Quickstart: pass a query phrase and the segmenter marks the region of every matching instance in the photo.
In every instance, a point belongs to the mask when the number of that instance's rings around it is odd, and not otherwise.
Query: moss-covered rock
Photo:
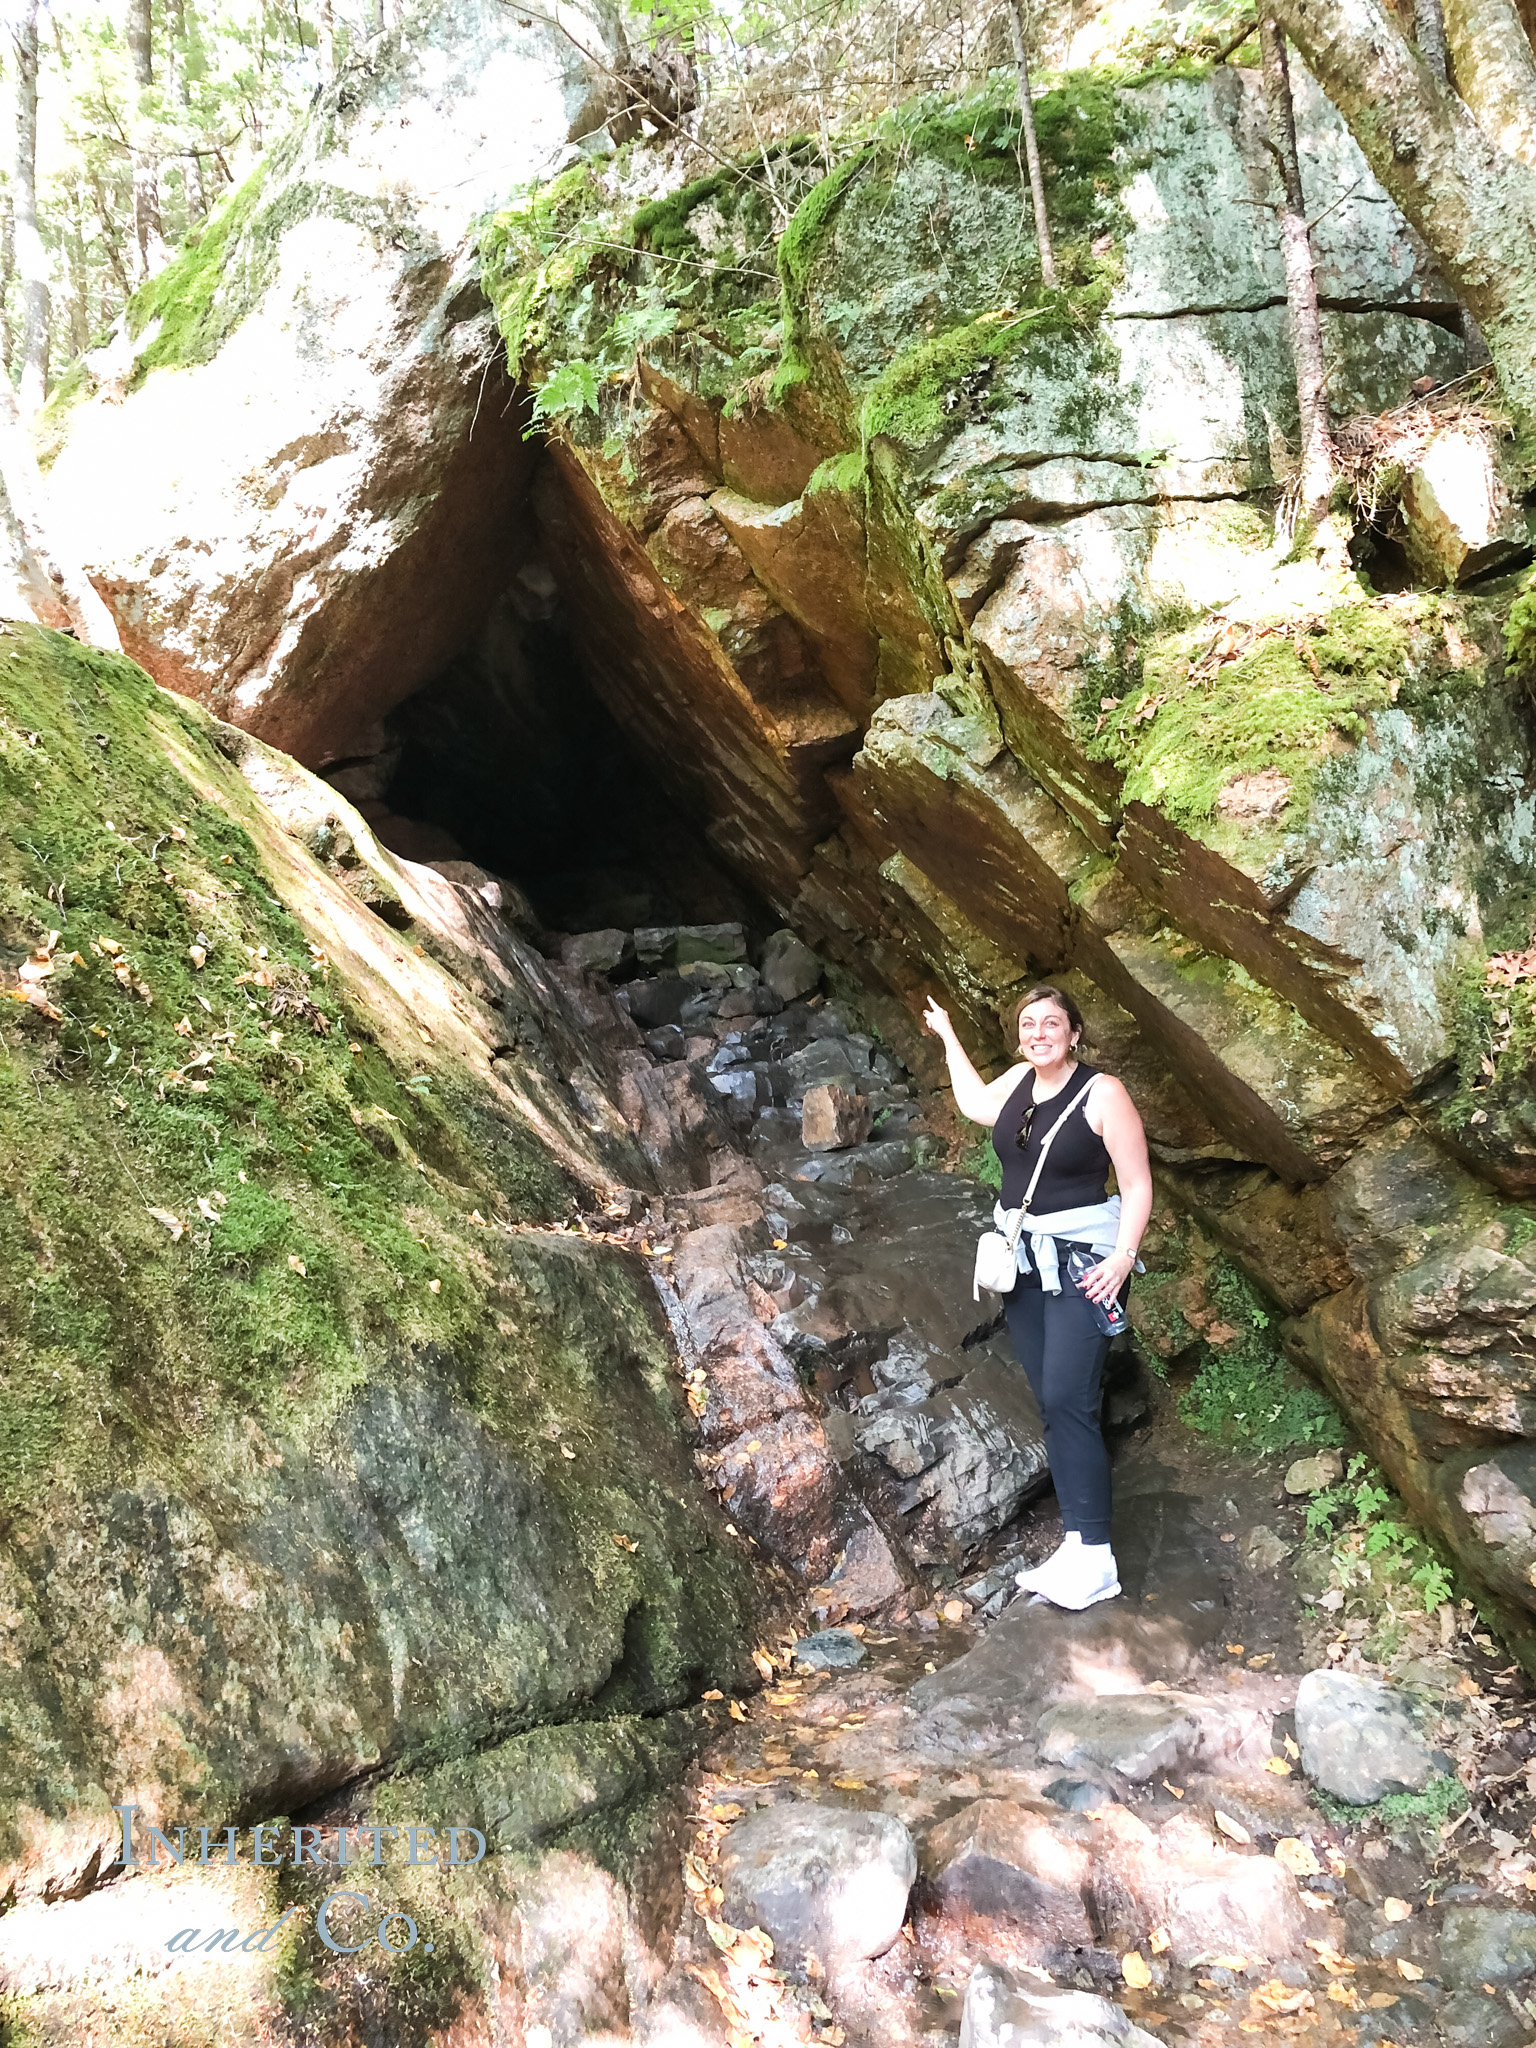
[[[112,1840],[111,1803],[130,1796],[162,1822],[255,1819],[418,1750],[455,1753],[550,1719],[676,1707],[733,1670],[749,1606],[748,1583],[692,1478],[658,1305],[632,1257],[561,1232],[575,1198],[610,1174],[536,1044],[508,1058],[501,1013],[454,980],[415,936],[386,924],[267,812],[218,746],[220,730],[125,662],[33,628],[0,635],[0,1031],[0,1595],[13,1652],[0,1675],[4,1871],[24,1890],[67,1881]]]

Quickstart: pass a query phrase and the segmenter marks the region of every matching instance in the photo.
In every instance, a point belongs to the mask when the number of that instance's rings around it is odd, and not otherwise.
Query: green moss
[[[1526,676],[1536,671],[1536,569],[1532,569],[1522,580],[1510,610],[1504,633],[1506,653],[1511,666]]]
[[[1077,706],[1090,757],[1110,760],[1125,773],[1125,800],[1146,802],[1186,829],[1196,830],[1214,818],[1219,793],[1235,778],[1273,768],[1291,781],[1291,822],[1300,814],[1331,751],[1362,730],[1364,714],[1393,703],[1405,672],[1410,638],[1399,608],[1379,602],[1340,607],[1319,621],[1322,631],[1271,631],[1217,667],[1208,654],[1216,637],[1208,622],[1155,639],[1144,655],[1141,685],[1128,691],[1105,721],[1098,718],[1096,697]]]
[[[865,459],[862,450],[853,450],[825,459],[814,471],[806,486],[807,495],[821,491],[851,494],[863,491],[865,479]]]
[[[485,1315],[466,1209],[513,1203],[528,1217],[559,1214],[570,1191],[529,1133],[483,1131],[484,1111],[446,1082],[421,1093],[390,1063],[277,893],[236,806],[212,802],[177,764],[209,786],[229,775],[197,717],[128,663],[35,629],[10,628],[0,641],[0,969],[60,930],[47,989],[60,1023],[14,1001],[0,1001],[0,1510],[34,1496],[49,1469],[101,1459],[104,1434],[159,1443],[175,1460],[198,1449],[173,1423],[193,1411],[216,1433],[221,1413],[252,1412],[302,1438],[325,1426],[383,1350],[421,1342],[474,1353]],[[175,1237],[150,1211],[183,1225]]]
[[[1223,1322],[1236,1333],[1234,1340],[1220,1346],[1206,1345],[1204,1359],[1180,1405],[1181,1418],[1197,1432],[1265,1454],[1302,1446],[1341,1445],[1347,1440],[1343,1421],[1336,1408],[1320,1390],[1299,1378],[1286,1360],[1272,1331],[1270,1312],[1250,1280],[1229,1260],[1218,1256],[1207,1282],[1207,1291]]]
[[[1353,1828],[1374,1819],[1387,1833],[1422,1833],[1429,1841],[1437,1841],[1442,1824],[1466,1808],[1469,1794],[1459,1780],[1448,1773],[1433,1777],[1421,1792],[1391,1794],[1367,1805],[1357,1805],[1337,1799],[1318,1786],[1308,1788],[1314,1805],[1334,1824]]]
[[[167,267],[136,291],[127,308],[128,330],[135,341],[156,321],[159,331],[136,358],[136,380],[155,368],[208,363],[264,295],[276,274],[282,239],[292,226],[309,219],[328,218],[350,222],[376,242],[414,249],[422,240],[408,213],[378,199],[338,185],[287,179],[298,150],[292,141],[263,157],[243,185],[225,198]]]
[[[770,400],[781,404],[796,385],[815,381],[815,363],[808,352],[811,340],[807,298],[810,275],[824,247],[833,222],[857,177],[870,164],[872,145],[866,144],[814,185],[801,200],[778,243],[777,264],[781,286],[782,354],[769,388]]]
[[[1029,338],[1030,316],[1004,321],[985,318],[924,341],[897,358],[865,396],[859,421],[865,441],[885,436],[912,448],[924,448],[943,431],[973,385],[980,390],[989,386],[1000,365]]]

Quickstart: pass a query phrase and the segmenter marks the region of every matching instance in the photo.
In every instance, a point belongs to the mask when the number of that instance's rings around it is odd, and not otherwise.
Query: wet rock
[[[842,1555],[813,1600],[833,1613],[868,1614],[884,1606],[902,1593],[904,1583],[888,1540],[868,1516],[847,1539]],[[826,1419],[827,1443],[832,1447],[832,1421],[847,1419],[835,1410]]]
[[[629,933],[616,929],[605,929],[577,934],[561,941],[560,957],[563,965],[578,971],[604,974],[614,972],[627,958],[633,958],[633,945]]]
[[[869,1071],[867,1059],[842,1036],[818,1037],[790,1055],[784,1063],[790,1076],[793,1089],[801,1095],[807,1089],[828,1083],[849,1086],[858,1074]]]
[[[782,1001],[787,1003],[811,994],[821,981],[823,969],[820,962],[807,946],[790,930],[784,929],[772,934],[764,944],[760,970],[764,984]]]
[[[1501,1997],[1491,1997],[1479,1988],[1453,1992],[1434,2016],[1435,2031],[1448,2048],[1520,2048],[1530,2038],[1531,2022],[1518,2017]],[[1404,2029],[1400,2021],[1396,2028],[1388,2024],[1384,2030],[1388,2038],[1401,2039]],[[1389,2023],[1396,2015],[1387,2013],[1384,2017]]]
[[[655,1058],[666,1061],[680,1061],[685,1057],[686,1043],[681,1029],[675,1025],[665,1025],[645,1033],[645,1045]]]
[[[862,1143],[869,1136],[872,1114],[868,1100],[834,1082],[808,1088],[802,1101],[801,1120],[802,1143],[811,1151],[828,1151]]]
[[[643,1028],[678,1026],[683,1008],[689,996],[689,985],[674,975],[652,979],[640,979],[627,983],[622,992],[632,1017]]]
[[[907,1545],[918,1562],[943,1561],[955,1549],[968,1550],[1001,1527],[1046,1483],[1048,1470],[1040,1414],[1024,1375],[997,1358],[985,1358],[955,1386],[942,1389],[920,1404],[881,1411],[856,1431],[859,1446],[876,1455],[906,1484],[893,1495],[893,1506],[906,1518]]]
[[[823,1630],[798,1640],[793,1646],[792,1655],[797,1668],[815,1671],[843,1670],[854,1668],[864,1660],[867,1653],[858,1637],[849,1630],[835,1628]]]
[[[1447,1909],[1441,1929],[1441,1974],[1452,1988],[1466,1989],[1486,1983],[1501,1984],[1517,1981],[1536,1972],[1536,1916],[1517,1910],[1485,1905],[1453,1905]]]
[[[1356,1674],[1320,1669],[1307,1673],[1299,1686],[1295,1713],[1297,1737],[1306,1774],[1334,1796],[1355,1804],[1368,1804],[1389,1793],[1421,1790],[1440,1769],[1420,1730],[1417,1714],[1404,1694],[1384,1682]]]
[[[1267,1750],[1270,1716],[1258,1710],[1174,1692],[1148,1692],[1064,1703],[1049,1709],[1038,1724],[1041,1753],[1047,1762],[1112,1770],[1133,1782],[1143,1782],[1183,1765],[1197,1763],[1212,1774],[1261,1768]]]
[[[1095,1936],[1085,1902],[1092,1861],[1086,1829],[1076,1841],[1060,1810],[999,1799],[980,1799],[932,1830],[923,1844],[923,1862],[928,1900],[932,1909],[957,1922],[963,1932],[975,1932],[975,1923],[1004,1922],[1027,1928],[1039,1941],[1058,1946],[1092,1946]]]
[[[1156,1831],[1124,1807],[1102,1809],[1093,1822],[1093,1902],[1102,1938],[1115,1947],[1140,1946],[1155,1926],[1167,1929],[1172,1960],[1183,1965],[1234,1953],[1268,1961],[1305,1953],[1306,1916],[1293,1874],[1273,1858],[1216,1847],[1207,1818],[1181,1811]]]
[[[1046,1985],[983,1963],[970,1974],[962,2017],[960,2048],[1155,2048],[1155,2036],[1135,2026],[1126,2013],[1109,2000],[1089,1992]]]
[[[717,1094],[726,1099],[738,1115],[748,1118],[754,1113],[758,1105],[758,1076],[748,1067],[731,1069],[709,1075],[709,1084]]]
[[[1340,1451],[1329,1449],[1295,1460],[1287,1469],[1284,1480],[1285,1492],[1294,1497],[1317,1493],[1339,1482],[1343,1473],[1343,1460]]]
[[[1043,1798],[1069,1812],[1092,1812],[1105,1805],[1118,1802],[1119,1795],[1107,1786],[1089,1779],[1065,1777],[1054,1780],[1043,1788]]]
[[[1279,1569],[1291,1554],[1293,1546],[1287,1543],[1266,1525],[1258,1525],[1246,1533],[1241,1545],[1241,1555],[1248,1568],[1262,1575],[1270,1575]]]
[[[774,1939],[776,1962],[802,1967],[814,1955],[829,1972],[884,1953],[898,1936],[917,1869],[916,1851],[906,1827],[892,1815],[846,1811],[806,1803],[772,1807],[736,1825],[724,1839],[719,1866],[724,1893],[722,1915],[731,1926],[760,1926]]]

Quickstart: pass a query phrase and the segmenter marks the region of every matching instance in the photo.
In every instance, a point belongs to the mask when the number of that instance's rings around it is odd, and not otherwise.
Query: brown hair
[[[1088,1033],[1081,1011],[1071,995],[1054,985],[1042,984],[1030,988],[1012,1007],[1010,1026],[1013,1043],[1017,1046],[1022,1011],[1035,1003],[1048,1000],[1061,1010],[1078,1036],[1079,1045],[1088,1043]]]

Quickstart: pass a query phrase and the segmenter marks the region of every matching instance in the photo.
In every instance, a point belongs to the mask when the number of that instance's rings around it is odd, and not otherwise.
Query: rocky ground
[[[784,934],[755,969],[740,958],[678,962],[679,952],[737,953],[733,927],[683,934],[585,935],[558,948],[594,1012],[612,1002],[626,1105],[666,1178],[692,1144],[692,1178],[651,1215],[599,1221],[647,1246],[670,1305],[703,1468],[737,1531],[784,1568],[789,1628],[759,1652],[764,1692],[711,1708],[715,1731],[689,1784],[693,1830],[682,1873],[690,1900],[656,2009],[726,2042],[989,2043],[1228,2039],[1235,2030],[1364,2043],[1420,2040],[1510,2048],[1536,2032],[1536,1762],[1529,1686],[1467,1602],[1445,1597],[1386,1638],[1337,1591],[1327,1529],[1307,1533],[1307,1503],[1340,1472],[1339,1454],[1257,1456],[1198,1437],[1178,1417],[1179,1396],[1127,1349],[1108,1395],[1123,1598],[1076,1616],[1018,1595],[1012,1575],[1059,1539],[1036,1413],[989,1301],[971,1301],[970,1246],[992,1196],[975,1182],[918,1163],[939,1151],[905,1071],[821,989],[819,964]],[[715,1096],[732,1142],[699,1153]],[[630,967],[635,941],[671,959]]]

